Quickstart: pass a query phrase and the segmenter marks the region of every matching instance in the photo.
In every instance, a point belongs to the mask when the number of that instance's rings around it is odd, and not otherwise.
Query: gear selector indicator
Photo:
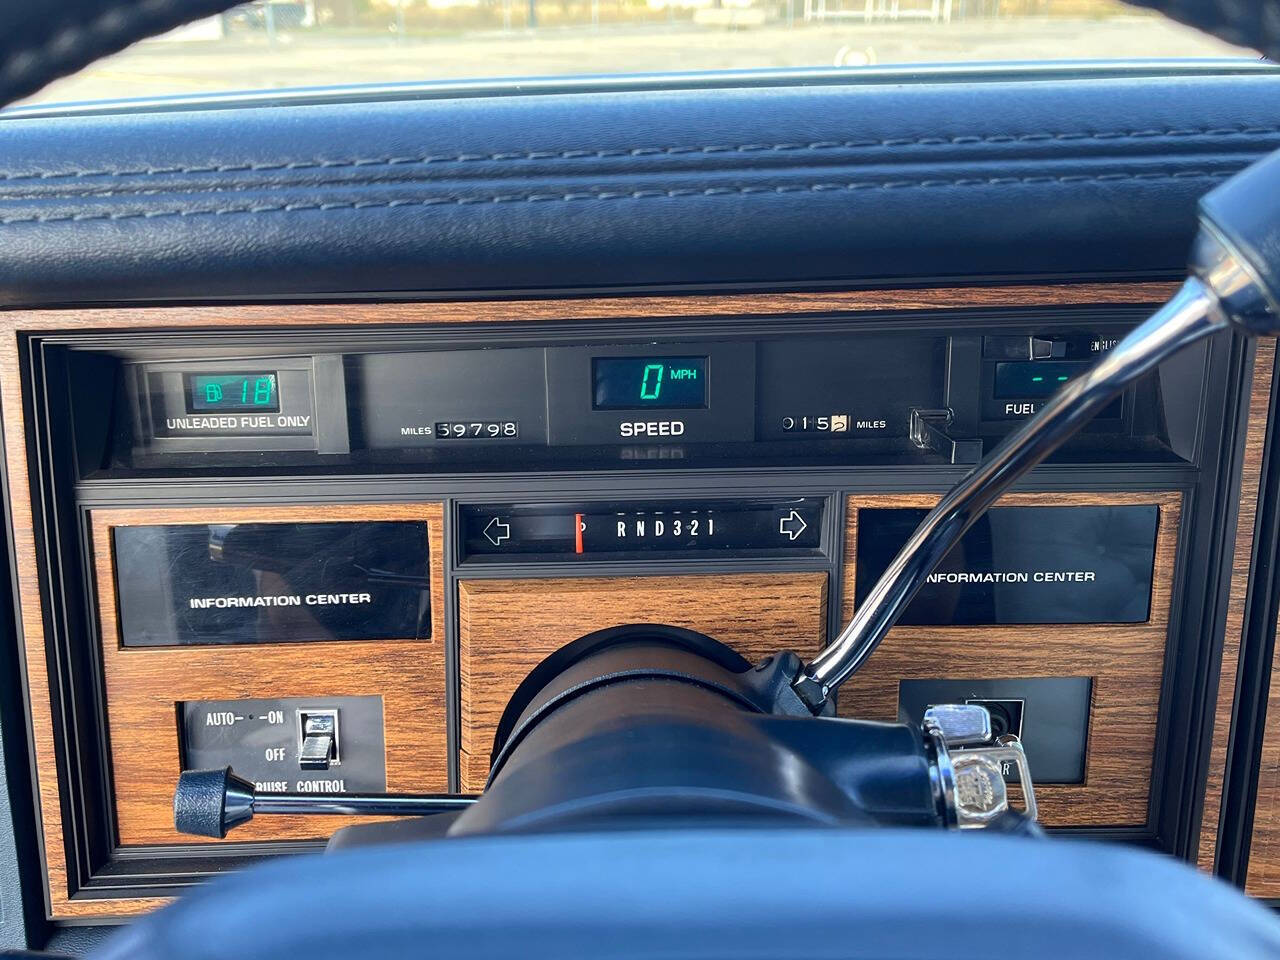
[[[462,560],[493,561],[504,558],[552,561],[650,559],[681,557],[691,554],[742,557],[771,556],[821,556],[824,498],[803,497],[771,499],[561,504],[503,504],[462,506]]]

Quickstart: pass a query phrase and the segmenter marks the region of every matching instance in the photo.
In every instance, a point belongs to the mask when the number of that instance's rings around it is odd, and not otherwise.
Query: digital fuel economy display
[[[998,399],[1019,398],[1047,398],[1090,367],[1090,362],[1072,361],[1019,361],[998,363],[995,368],[994,396]]]
[[[280,411],[277,374],[273,372],[248,372],[229,374],[185,374],[188,409],[190,413],[259,411],[264,412],[276,412]]]
[[[636,357],[597,357],[593,359],[593,408],[600,410],[697,409],[706,408],[708,356],[680,357]]]

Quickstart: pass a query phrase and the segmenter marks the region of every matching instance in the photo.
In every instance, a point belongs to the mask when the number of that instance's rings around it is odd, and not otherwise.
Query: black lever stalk
[[[184,771],[180,775],[174,798],[175,828],[182,833],[219,839],[225,838],[229,831],[261,814],[310,815],[421,816],[463,810],[475,802],[476,797],[460,795],[323,794],[258,793],[253,783],[236,775],[230,767],[220,769]]]

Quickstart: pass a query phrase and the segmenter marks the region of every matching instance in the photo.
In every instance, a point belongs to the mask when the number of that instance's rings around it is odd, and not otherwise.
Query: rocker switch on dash
[[[325,770],[339,761],[337,710],[299,710],[298,715],[300,732],[299,767],[305,770]]]
[[[983,350],[985,358],[1004,360],[1042,360],[1066,358],[1080,349],[1080,337],[1068,339],[1053,337],[1019,335],[1015,336],[1000,335],[983,337]]]

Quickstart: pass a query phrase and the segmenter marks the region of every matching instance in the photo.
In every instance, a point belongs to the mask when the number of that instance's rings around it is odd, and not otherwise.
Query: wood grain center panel
[[[900,679],[990,679],[1040,677],[1092,677],[1093,687],[1084,784],[1036,786],[1041,820],[1051,826],[1133,826],[1146,824],[1182,498],[1178,493],[1023,493],[1006,495],[998,504],[1043,506],[1153,504],[1160,506],[1149,622],[1145,623],[1023,626],[903,626],[892,629],[864,667],[840,688],[840,715],[887,721],[897,720]],[[847,509],[843,602],[844,623],[853,618],[859,509],[887,507],[933,507],[938,498],[918,495],[850,496]]]
[[[91,520],[110,749],[114,776],[117,836],[119,845],[214,842],[177,833],[173,826],[173,793],[181,767],[176,717],[177,701],[276,697],[381,696],[383,701],[387,788],[391,792],[444,792],[447,788],[442,504],[416,504],[91,511]],[[431,561],[431,638],[422,640],[303,642],[245,645],[126,648],[120,646],[111,531],[117,526],[163,524],[426,520]],[[349,817],[272,817],[254,821],[235,830],[233,841],[325,838],[338,828],[357,821]]]
[[[565,579],[466,581],[459,584],[459,656],[461,725],[460,750],[461,787],[465,793],[481,790],[487,777],[493,740],[501,714],[518,685],[541,660],[571,641],[602,628],[632,623],[662,623],[703,632],[727,644],[754,663],[781,649],[791,649],[807,660],[823,646],[826,637],[827,575],[823,573]]]

